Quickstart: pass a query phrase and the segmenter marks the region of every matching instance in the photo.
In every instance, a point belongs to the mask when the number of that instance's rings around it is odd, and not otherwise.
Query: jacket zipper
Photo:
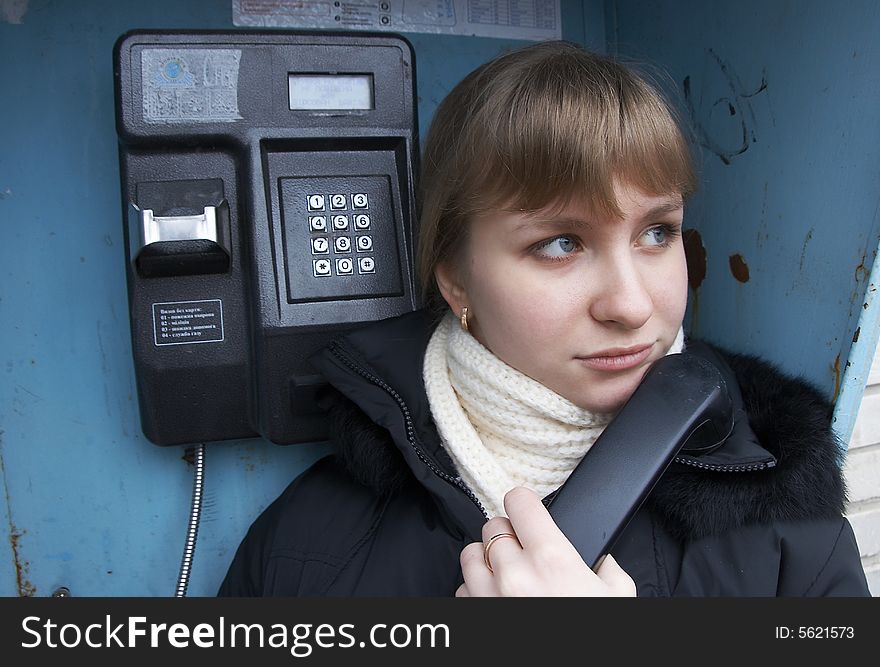
[[[769,462],[759,462],[751,464],[733,465],[728,465],[708,464],[675,457],[674,462],[701,469],[719,472],[749,472],[761,470],[774,467],[774,464]]]
[[[359,366],[342,348],[338,342],[332,342],[328,349],[332,354],[351,370],[363,378],[382,389],[394,399],[402,413],[406,426],[406,436],[408,442],[420,460],[437,476],[461,490],[477,507],[485,518],[489,518],[488,513],[469,487],[459,478],[450,476],[434,464],[417,444],[415,440],[415,428],[408,407],[400,395],[389,385],[380,378]]]

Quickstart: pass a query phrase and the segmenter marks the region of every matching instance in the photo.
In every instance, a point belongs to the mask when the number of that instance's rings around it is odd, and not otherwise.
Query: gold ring
[[[492,536],[484,545],[484,563],[491,573],[494,573],[489,556],[489,552],[491,547],[496,540],[507,537],[510,538],[517,539],[515,534],[507,532],[503,532]]]

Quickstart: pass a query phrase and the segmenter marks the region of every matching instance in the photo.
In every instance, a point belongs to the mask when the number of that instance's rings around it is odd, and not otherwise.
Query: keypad
[[[388,175],[335,175],[331,176],[286,176],[278,179],[278,195],[277,223],[283,250],[284,276],[288,303],[299,304],[401,296],[405,290],[401,259],[400,221],[396,216],[393,181]]]
[[[311,213],[323,212],[323,214],[308,215],[308,226],[310,234],[311,251],[313,255],[332,255],[332,259],[317,259],[313,261],[314,276],[318,278],[329,277],[333,275],[346,276],[355,274],[355,270],[360,274],[372,274],[376,272],[376,258],[370,254],[374,251],[372,235],[360,233],[354,237],[350,236],[351,231],[363,232],[371,230],[370,214],[355,211],[369,209],[370,199],[367,193],[311,193],[306,196],[307,210]]]

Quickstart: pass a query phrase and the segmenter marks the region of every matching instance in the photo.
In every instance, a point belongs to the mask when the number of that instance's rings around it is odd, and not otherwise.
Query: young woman
[[[687,143],[662,95],[642,77],[612,60],[564,43],[548,41],[502,56],[472,72],[439,106],[426,142],[421,180],[420,269],[427,309],[367,326],[333,344],[314,360],[335,391],[327,400],[336,452],[305,472],[252,524],[220,589],[221,595],[448,596],[538,595],[741,596],[868,595],[852,529],[842,514],[845,500],[840,468],[841,450],[830,428],[831,407],[816,390],[756,359],[728,354],[682,336],[688,276],[681,236],[683,204],[696,185]],[[591,570],[552,521],[545,506],[657,359],[685,348],[712,361],[728,380],[738,415],[735,430],[721,447],[699,457],[679,455],[596,571]]]

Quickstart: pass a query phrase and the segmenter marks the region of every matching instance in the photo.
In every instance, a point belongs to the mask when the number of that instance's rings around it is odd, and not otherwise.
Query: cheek
[[[528,346],[527,341],[538,342],[556,334],[561,322],[571,309],[572,298],[565,289],[548,281],[546,275],[532,274],[521,266],[515,267],[485,263],[478,267],[472,267],[470,296],[474,315],[485,344],[498,354],[499,348],[507,348],[514,345]],[[515,274],[516,280],[510,279]]]
[[[679,322],[683,319],[687,304],[688,291],[687,270],[683,253],[678,253],[669,263],[651,282],[652,299],[658,312],[664,319]]]

